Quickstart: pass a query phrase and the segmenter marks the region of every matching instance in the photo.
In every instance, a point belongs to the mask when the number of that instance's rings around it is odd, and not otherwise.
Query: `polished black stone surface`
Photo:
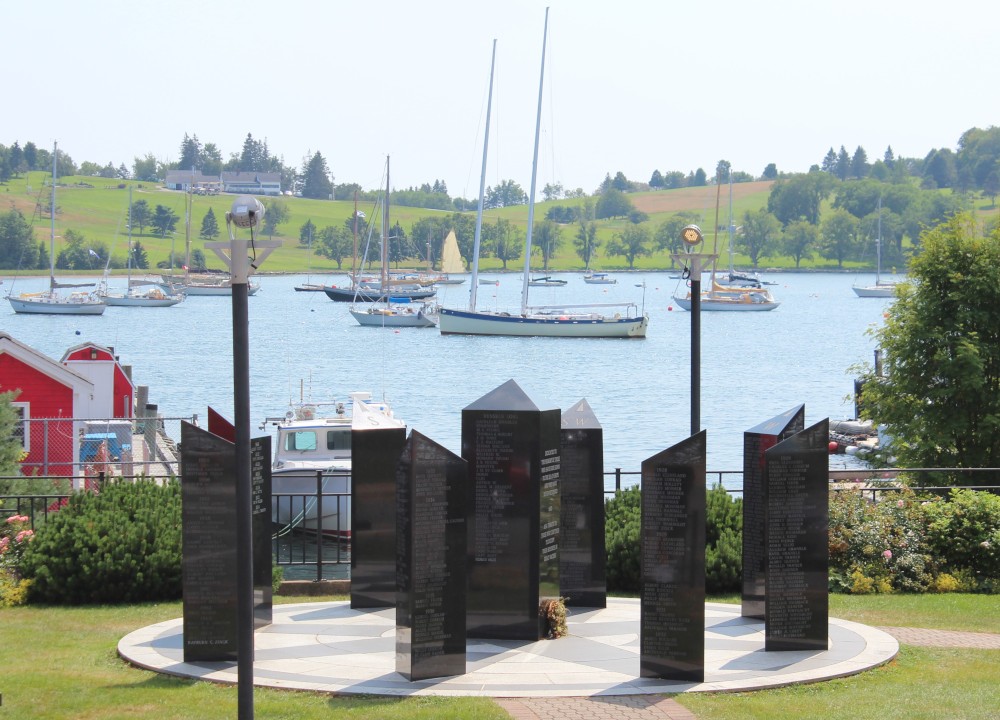
[[[272,514],[271,437],[266,436],[251,439],[251,473],[254,586],[254,628],[258,629],[269,625],[272,620],[272,565]]]
[[[361,429],[353,429],[351,435],[352,480],[351,491],[351,513],[352,537],[350,599],[352,608],[396,607],[396,467],[406,440],[406,429],[401,427]]]
[[[766,450],[767,468],[766,486],[767,498],[766,546],[767,550],[765,623],[765,650],[826,650],[828,642],[828,589],[829,457],[827,445],[829,441],[829,420],[824,420]]]
[[[766,451],[781,441],[804,430],[804,405],[799,405],[744,432],[743,476],[742,591],[741,615],[763,620],[765,611],[765,577],[766,557],[765,548],[766,496]]]
[[[560,411],[539,409],[512,379],[462,410],[462,454],[469,464],[470,496],[468,500],[468,592],[467,629],[469,637],[537,640],[545,636],[547,627],[538,614],[541,600],[559,596],[560,444]]]
[[[706,432],[702,431],[688,439],[642,462],[640,672],[642,677],[697,682],[704,681],[705,648],[704,643],[705,598],[706,488]]]
[[[605,608],[607,598],[605,536],[605,511],[603,453],[603,430],[588,402],[584,398],[562,414],[561,445],[561,478],[560,563],[559,567],[560,591],[567,606]]]
[[[231,426],[214,413],[216,427],[224,437],[185,422],[181,429],[182,525],[182,582],[184,629],[183,653],[185,662],[236,660],[238,649],[238,590],[237,493],[234,443],[229,441]],[[270,625],[272,617],[270,518],[271,499],[270,476],[270,437],[251,439],[251,476],[253,552],[253,616],[255,629]]]
[[[468,466],[464,460],[418,432],[413,431],[399,460],[396,478],[396,670],[410,681],[464,674],[466,669],[466,498],[468,486]]]

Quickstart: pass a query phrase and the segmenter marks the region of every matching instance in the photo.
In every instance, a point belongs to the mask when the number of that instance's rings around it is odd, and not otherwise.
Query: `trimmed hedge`
[[[179,483],[175,481],[160,486],[149,479],[133,482],[109,482],[97,492],[80,492],[71,496],[66,506],[55,512],[40,529],[23,557],[22,574],[32,580],[29,591],[29,600],[57,604],[122,603],[177,599],[181,597],[181,496]]]
[[[707,491],[706,502],[706,593],[739,592],[741,588],[742,568],[742,498],[733,498],[720,484]],[[640,551],[641,491],[637,485],[617,492],[606,503],[606,516],[607,588],[609,592],[636,593],[640,591]]]

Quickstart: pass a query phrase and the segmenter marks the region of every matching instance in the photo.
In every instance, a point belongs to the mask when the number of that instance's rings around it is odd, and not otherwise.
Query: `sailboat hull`
[[[895,288],[891,285],[881,285],[879,286],[872,286],[864,287],[854,286],[853,290],[858,297],[871,298],[890,298],[895,297]]]
[[[30,314],[67,315],[102,315],[107,306],[102,302],[90,299],[82,300],[52,296],[46,294],[41,296],[21,297],[8,297],[14,313]]]
[[[372,327],[433,327],[435,323],[421,310],[411,312],[395,310],[387,310],[378,307],[368,310],[350,310],[351,315],[356,319],[361,326]]]
[[[153,297],[130,295],[119,296],[109,295],[104,296],[105,303],[109,306],[134,307],[170,307],[178,304],[184,300],[184,296],[175,296]]]
[[[775,301],[745,301],[727,298],[723,299],[703,297],[700,303],[700,310],[706,312],[714,311],[737,312],[759,312],[775,310],[781,303]],[[692,306],[691,299],[687,297],[674,296],[674,300],[681,309],[690,311]]]
[[[439,330],[443,334],[486,335],[496,336],[610,338],[645,338],[648,324],[647,316],[637,317],[605,316],[597,314],[565,314],[559,315],[539,314],[515,315],[499,313],[473,312],[441,308],[439,312]]]

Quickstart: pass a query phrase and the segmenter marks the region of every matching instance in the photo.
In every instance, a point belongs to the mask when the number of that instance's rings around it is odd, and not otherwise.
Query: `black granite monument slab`
[[[185,422],[181,428],[182,535],[183,653],[185,662],[237,660],[237,537],[235,447],[226,437],[226,427],[221,427],[222,436]],[[270,501],[270,437],[251,439],[254,551],[254,624],[256,629],[271,623]]]
[[[462,410],[462,456],[468,461],[471,491],[468,501],[468,590],[467,631],[468,637],[528,640],[540,640],[547,634],[547,622],[538,615],[541,601],[559,597],[560,445],[560,411],[539,409],[512,379]]]
[[[606,603],[605,498],[604,493],[603,430],[588,402],[584,398],[561,415],[561,514],[559,544],[560,562],[559,568],[560,590],[567,606],[605,608]]]
[[[765,482],[766,470],[766,451],[781,441],[804,430],[804,405],[799,405],[744,432],[743,473],[742,593],[741,616],[763,620],[765,612],[765,546],[766,492]]]
[[[418,432],[412,431],[397,465],[396,488],[396,670],[410,681],[464,674],[466,669],[466,500],[468,485],[468,467],[464,460]]]
[[[352,429],[351,438],[352,477],[351,486],[351,514],[352,536],[350,606],[355,609],[396,607],[396,466],[406,441],[406,428],[400,426],[365,429]]]
[[[767,557],[766,568],[765,650],[826,650],[828,646],[828,590],[829,456],[828,452],[829,420],[825,419],[767,450],[766,479],[767,505],[766,538]]]
[[[705,558],[706,528],[706,432],[702,431],[688,439],[642,462],[640,667],[641,677],[656,678],[688,682],[704,682]]]

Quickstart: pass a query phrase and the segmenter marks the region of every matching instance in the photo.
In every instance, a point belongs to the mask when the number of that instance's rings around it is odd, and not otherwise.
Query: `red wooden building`
[[[56,361],[0,331],[0,392],[14,392],[13,406],[22,419],[17,431],[26,452],[21,471],[26,475],[79,476],[82,439],[90,420],[128,419],[132,417],[134,387],[127,373],[114,356],[113,349],[87,343],[68,350],[62,361]]]

